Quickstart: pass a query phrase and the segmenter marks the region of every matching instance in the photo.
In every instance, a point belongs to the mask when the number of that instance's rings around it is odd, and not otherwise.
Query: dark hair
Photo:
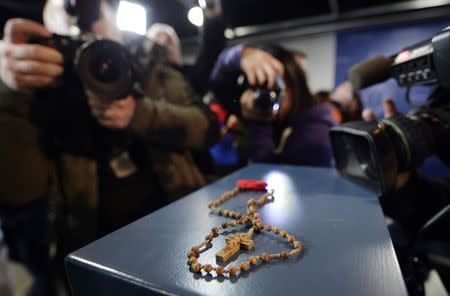
[[[318,103],[326,103],[331,101],[330,98],[330,94],[331,92],[327,90],[320,90],[315,94],[315,98]]]
[[[307,84],[306,76],[302,68],[297,63],[292,52],[277,45],[266,45],[258,47],[269,53],[282,63],[284,67],[284,71],[287,87],[291,88],[293,93],[293,101],[292,110],[290,113],[289,117],[291,117],[310,108],[316,104],[314,97],[313,97]]]

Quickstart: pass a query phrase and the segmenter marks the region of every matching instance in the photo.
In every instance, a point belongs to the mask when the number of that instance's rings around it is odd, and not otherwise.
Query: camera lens
[[[259,89],[255,89],[254,99],[255,103],[255,105],[259,110],[268,112],[272,111],[274,104],[278,101],[277,99],[277,95],[274,91],[270,91],[266,89],[262,89],[258,88]]]
[[[94,41],[84,43],[77,52],[75,63],[75,68],[80,79],[85,87],[102,97],[112,100],[125,98],[130,93],[134,79],[133,72],[132,61],[128,50],[119,43],[109,40],[94,40]]]
[[[104,83],[112,83],[118,80],[120,75],[120,68],[118,64],[114,62],[113,56],[103,56],[96,59],[92,59],[90,67],[91,72],[94,77],[98,80]]]

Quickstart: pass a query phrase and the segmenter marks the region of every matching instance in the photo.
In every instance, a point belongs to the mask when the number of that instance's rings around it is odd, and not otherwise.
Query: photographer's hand
[[[384,117],[386,118],[390,118],[398,114],[398,112],[394,102],[391,98],[389,98],[383,101],[383,109]],[[363,110],[362,114],[362,118],[366,121],[376,121],[378,120],[374,112],[369,108],[367,108]]]
[[[62,74],[64,70],[63,65],[63,57],[61,53],[52,48],[40,45],[30,44],[26,44],[30,36],[50,37],[51,33],[45,29],[45,27],[33,21],[22,19],[10,19],[5,26],[3,43],[0,52],[1,67],[0,70],[0,77],[5,84],[11,89],[22,92],[29,92],[37,88],[43,88],[53,85]]]
[[[275,83],[276,76],[283,75],[284,68],[281,62],[276,59],[271,55],[263,50],[257,48],[247,47],[242,50],[240,61],[240,66],[242,70],[246,75],[247,78],[250,85],[254,85],[265,86],[266,82],[269,89],[274,87]]]
[[[107,101],[94,95],[91,92],[87,91],[88,103],[91,109],[91,113],[102,126],[113,129],[123,129],[127,128],[130,124],[135,112],[136,107],[136,103],[135,99],[131,96],[126,97],[125,99],[113,101]]]
[[[384,117],[386,118],[390,118],[396,115],[398,112],[395,105],[394,101],[390,98],[387,99],[383,101],[383,107]],[[398,174],[396,182],[396,188],[399,189],[403,188],[407,183],[411,176],[411,171],[406,171],[408,172],[402,172]],[[375,114],[370,108],[367,108],[363,110],[362,114],[362,118],[366,121],[376,121],[378,120]]]

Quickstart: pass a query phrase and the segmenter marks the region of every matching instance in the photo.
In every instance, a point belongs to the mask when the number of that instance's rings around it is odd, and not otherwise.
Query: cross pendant
[[[232,234],[227,236],[226,241],[226,247],[219,251],[216,255],[216,260],[222,262],[226,262],[234,255],[240,250],[244,250],[248,251],[254,248],[254,243],[250,235],[246,233],[240,233],[236,234]]]

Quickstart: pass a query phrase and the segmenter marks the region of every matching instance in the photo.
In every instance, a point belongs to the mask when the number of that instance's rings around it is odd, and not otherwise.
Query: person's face
[[[153,37],[153,41],[162,46],[166,48],[168,53],[168,61],[175,64],[179,64],[178,50],[176,42],[173,39],[167,32],[161,31],[156,33]]]
[[[161,31],[161,32],[156,33],[154,37],[154,41],[160,45],[164,47],[169,48],[174,46],[174,41],[173,43],[172,39],[168,33],[164,32]]]

